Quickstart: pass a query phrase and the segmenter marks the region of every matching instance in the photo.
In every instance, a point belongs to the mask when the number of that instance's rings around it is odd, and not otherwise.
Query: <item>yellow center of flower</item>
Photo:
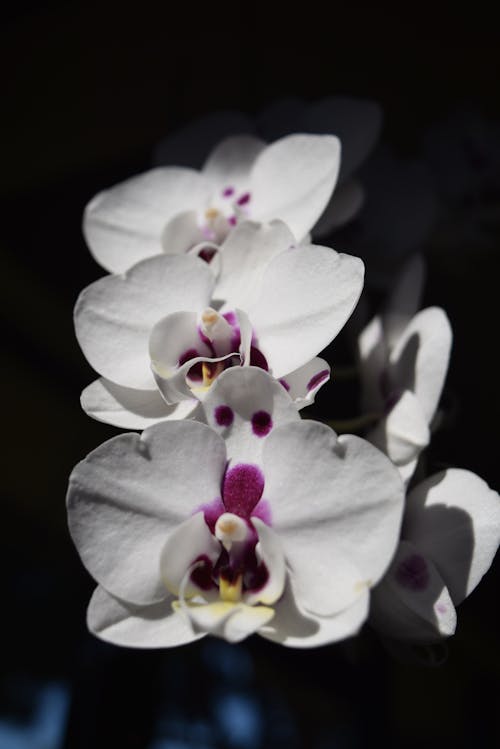
[[[219,215],[219,211],[215,208],[211,207],[212,208],[208,208],[205,212],[205,217],[208,221],[212,221],[216,219]]]
[[[221,601],[228,603],[236,603],[241,600],[242,586],[242,576],[240,575],[234,582],[230,582],[221,577],[219,581],[219,593]]]

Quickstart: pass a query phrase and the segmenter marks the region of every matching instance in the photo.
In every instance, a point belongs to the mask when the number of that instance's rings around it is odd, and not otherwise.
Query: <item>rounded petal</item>
[[[390,354],[388,373],[390,381],[397,387],[412,390],[421,404],[426,420],[430,423],[437,407],[447,373],[452,340],[452,333],[448,319],[443,309],[431,307],[423,310],[412,318]]]
[[[446,586],[431,560],[420,552],[422,551],[406,541],[402,541],[388,571],[381,582],[372,592],[370,620],[375,629],[390,637],[405,640],[430,642],[453,634],[456,626],[456,612]]]
[[[313,403],[317,392],[330,378],[330,366],[325,360],[319,357],[315,358],[280,379],[279,381],[294,402],[297,409],[301,409]]]
[[[278,535],[259,518],[253,517],[252,522],[258,534],[259,540],[256,548],[256,552],[261,561],[265,564],[269,574],[266,584],[257,592],[245,595],[245,603],[252,605],[258,603],[268,605],[272,605],[282,596],[285,584],[286,572],[285,559],[280,539]]]
[[[309,135],[297,134],[285,137],[273,143],[264,150],[257,159],[251,174],[252,215],[256,220],[265,221],[273,219],[282,219],[289,227],[299,242],[310,231],[326,207],[337,180],[340,163],[340,143],[336,137],[329,135]]]
[[[274,609],[264,606],[248,606],[242,603],[234,603],[219,601],[211,604],[192,604],[185,606],[182,610],[189,618],[195,630],[200,632],[212,634],[234,643],[239,642],[257,631],[274,617]]]
[[[297,410],[284,388],[273,378],[263,370],[255,367],[234,367],[225,371],[219,376],[202,403],[207,423],[224,438],[229,460],[233,463],[243,463],[262,464],[262,450],[268,435],[274,428],[287,423],[300,420]],[[266,415],[266,425],[264,429],[262,414]]]
[[[381,411],[384,407],[384,402],[381,390],[381,378],[386,368],[389,353],[381,316],[375,316],[362,331],[358,338],[358,352],[360,363],[360,372],[362,384],[362,397],[363,409],[367,411]]]
[[[236,226],[220,248],[221,272],[214,293],[214,298],[225,303],[226,307],[239,307],[246,309],[258,298],[264,272],[272,259],[295,244],[295,239],[286,225],[279,221],[274,221],[269,224],[258,224],[250,221],[246,221]]]
[[[87,624],[90,631],[102,640],[121,646],[140,648],[158,648],[179,646],[200,639],[204,634],[194,632],[187,618],[172,609],[172,598],[149,606],[138,606],[120,601],[112,596],[99,586],[92,595],[87,614]]]
[[[158,391],[140,390],[123,387],[103,378],[96,380],[84,389],[81,395],[81,404],[84,411],[94,419],[125,429],[131,429],[142,430],[154,424],[170,419],[178,420],[186,418],[192,414],[197,405],[197,400],[185,401],[174,406],[168,406]]]
[[[197,215],[196,211],[188,211],[177,214],[169,220],[164,227],[161,234],[161,248],[167,254],[179,254],[187,252],[193,247],[203,241],[204,237],[198,223]]]
[[[168,167],[154,169],[125,181],[95,196],[86,207],[83,226],[84,235],[95,259],[107,270],[113,273],[122,273],[139,261],[162,252],[160,236],[168,221],[178,213],[203,206],[211,191],[210,183],[202,174],[190,169]]]
[[[251,169],[258,155],[265,149],[266,145],[262,140],[252,135],[233,135],[222,140],[211,152],[204,164],[202,171],[219,190],[228,187],[238,188],[248,187]]]
[[[415,253],[405,265],[397,280],[388,302],[386,311],[383,319],[384,331],[389,348],[393,348],[404,331],[406,326],[419,309],[425,276],[425,264],[423,256],[419,253]]]
[[[101,445],[76,466],[71,475],[67,498],[70,532],[84,564],[95,579],[111,593],[126,601],[141,604],[162,600],[167,595],[159,574],[160,555],[168,536],[174,528],[191,515],[196,508],[220,495],[220,485],[226,463],[226,453],[223,440],[205,425],[190,421],[178,421],[159,424],[146,429],[141,436],[134,433],[117,436]]]
[[[259,631],[259,635],[265,638],[289,647],[298,648],[317,647],[338,641],[357,634],[368,616],[369,594],[368,589],[364,588],[352,605],[332,617],[319,617],[303,611],[294,596],[290,582],[288,581],[283,595],[275,607],[275,615],[269,624],[265,626]]]
[[[313,233],[315,237],[321,237],[326,235],[353,219],[360,210],[364,201],[364,191],[361,185],[357,180],[351,179],[338,187],[332,195],[323,213],[313,229]]]
[[[264,495],[272,509],[273,527],[282,538],[297,597],[304,609],[323,616],[337,613],[353,603],[362,588],[376,583],[385,571],[398,541],[403,502],[403,486],[397,470],[383,454],[366,441],[351,435],[345,435],[337,439],[335,433],[323,424],[311,421],[299,421],[277,429],[270,435],[264,447],[264,473],[266,480]]]
[[[189,570],[198,559],[206,558],[214,565],[220,555],[221,548],[220,544],[210,531],[204,517],[204,513],[200,511],[176,527],[170,534],[161,553],[160,562],[160,568],[161,576],[166,588],[175,596],[179,596],[184,581]],[[198,594],[199,588],[189,578],[181,594],[188,597]]]
[[[404,391],[400,398],[390,411],[367,436],[368,440],[386,454],[398,467],[407,465],[417,457],[423,448],[427,446],[430,440],[430,431],[420,403],[416,396],[410,391]]]
[[[403,530],[403,536],[413,543],[434,562],[449,590],[456,606],[473,590],[490,567],[498,547],[500,538],[500,499],[498,493],[490,489],[485,481],[469,471],[458,469],[449,469],[430,477],[414,488],[408,497]]]
[[[310,245],[293,248],[275,257],[267,268],[261,282],[260,296],[248,311],[257,336],[259,347],[265,356],[274,376],[279,378],[296,369],[314,357],[333,340],[345,324],[354,309],[362,290],[364,267],[361,259],[336,252],[330,248]]]
[[[208,304],[215,281],[207,264],[190,256],[170,256],[162,255],[137,264],[124,275],[107,276],[90,285],[81,293],[75,308],[75,326],[77,339],[88,361],[101,375],[122,386],[143,389],[155,389],[154,379],[151,373],[148,349],[149,335],[154,325],[166,315],[177,310],[202,308]]]

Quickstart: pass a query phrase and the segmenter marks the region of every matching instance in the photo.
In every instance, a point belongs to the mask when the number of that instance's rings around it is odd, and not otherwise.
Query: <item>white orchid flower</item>
[[[253,367],[229,370],[222,375],[203,403],[207,425],[191,420],[159,423],[139,434],[123,434],[101,445],[73,470],[70,480],[68,503],[70,531],[84,564],[99,584],[89,606],[88,625],[97,636],[116,644],[138,647],[168,647],[190,642],[209,633],[236,642],[254,633],[292,647],[310,647],[335,641],[356,633],[368,614],[369,588],[383,576],[398,541],[404,490],[398,472],[383,453],[357,436],[338,436],[322,423],[301,420],[284,388],[263,371]]]
[[[480,477],[466,470],[448,469],[428,478],[413,489],[407,499],[401,542],[388,571],[372,595],[371,623],[381,633],[392,638],[417,642],[432,642],[453,634],[456,626],[456,606],[473,591],[491,565],[500,541],[500,498]]]
[[[415,469],[420,451],[429,444],[431,423],[437,408],[447,372],[453,334],[447,317],[442,308],[430,307],[413,314],[418,305],[423,271],[422,260],[417,256],[407,267],[394,291],[385,314],[374,318],[362,332],[358,342],[363,390],[363,406],[366,411],[380,414],[381,418],[366,438],[385,452],[398,467],[404,480],[409,481]]]
[[[165,418],[184,418],[194,410],[220,372],[230,366],[255,364],[272,373],[290,393],[299,408],[311,402],[316,391],[329,377],[329,364],[316,356],[340,331],[354,308],[362,289],[363,265],[359,259],[319,246],[294,246],[294,237],[284,224],[276,222],[266,226],[245,222],[233,232],[220,249],[221,270],[218,282],[206,263],[191,255],[160,255],[140,262],[123,275],[107,276],[92,284],[82,292],[75,309],[76,334],[85,356],[102,378],[85,390],[82,396],[83,409],[97,419],[127,428],[143,428]]]
[[[141,260],[163,252],[176,254],[188,251],[201,242],[222,242],[241,220],[248,219],[264,222],[279,218],[287,223],[298,241],[305,237],[323,212],[336,183],[340,162],[340,142],[335,136],[296,134],[283,138],[268,146],[256,136],[238,135],[225,139],[210,153],[201,171],[182,167],[160,167],[139,175],[98,194],[86,207],[83,227],[86,240],[95,259],[107,270],[113,273],[123,272]]]

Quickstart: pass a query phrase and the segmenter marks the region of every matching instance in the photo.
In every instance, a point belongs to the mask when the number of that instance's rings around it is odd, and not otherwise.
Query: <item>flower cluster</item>
[[[330,365],[318,355],[337,337],[355,308],[363,288],[364,266],[360,259],[312,242],[311,238],[351,218],[362,205],[362,188],[352,175],[379,126],[378,109],[370,102],[329,99],[310,107],[285,101],[242,134],[239,127],[213,147],[200,170],[186,166],[159,166],[97,195],[85,210],[84,233],[93,256],[109,273],[82,291],[75,308],[76,335],[84,355],[100,377],[82,392],[82,408],[93,418],[135,432],[123,433],[97,447],[71,473],[67,500],[70,532],[84,564],[98,584],[88,609],[88,626],[97,636],[117,644],[139,647],[166,647],[189,643],[209,633],[236,642],[254,633],[291,647],[313,647],[355,635],[367,619],[385,637],[426,643],[454,633],[456,604],[472,591],[491,564],[500,534],[499,496],[472,472],[452,468],[426,478],[422,455],[439,423],[439,404],[450,356],[452,333],[445,312],[435,306],[418,311],[424,272],[423,259],[415,255],[394,285],[384,312],[370,320],[358,338],[357,352],[365,437],[335,433],[330,424],[301,418],[300,411],[330,378]],[[278,132],[286,111],[305,124],[297,135]],[[272,131],[273,115],[279,137],[267,144],[255,131]],[[190,130],[191,143],[209,125],[207,120]],[[182,150],[178,136],[162,150]]]

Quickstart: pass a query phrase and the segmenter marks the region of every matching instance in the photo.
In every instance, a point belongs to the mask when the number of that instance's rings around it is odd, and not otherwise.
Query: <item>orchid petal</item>
[[[402,389],[408,389],[414,392],[421,405],[426,419],[430,423],[437,407],[444,383],[448,366],[452,339],[451,329],[447,316],[441,308],[431,307],[421,311],[412,318],[389,355],[388,378],[393,385]]]
[[[127,647],[148,648],[173,647],[189,643],[202,638],[204,633],[195,633],[186,618],[173,610],[171,597],[159,603],[147,606],[138,606],[124,602],[112,596],[99,586],[95,591],[88,607],[87,622],[90,631],[102,640]]]
[[[257,157],[266,147],[264,141],[252,135],[234,135],[221,140],[211,152],[204,164],[202,171],[218,188],[223,189],[227,187],[237,188],[248,187],[251,169]]]
[[[159,562],[161,551],[169,534],[199,506],[220,496],[220,484],[226,462],[226,453],[223,440],[205,425],[190,421],[177,421],[155,425],[145,430],[142,435],[126,434],[118,436],[101,445],[76,466],[71,475],[67,499],[70,531],[84,564],[95,579],[111,593],[126,601],[140,604],[151,603],[164,599],[166,592],[159,575]]]
[[[368,411],[381,411],[385,405],[381,390],[381,379],[387,366],[388,350],[381,316],[375,316],[362,331],[358,338],[358,350],[361,366],[360,374],[363,386],[363,410]]]
[[[407,499],[403,536],[413,543],[434,562],[450,591],[455,606],[472,592],[491,565],[500,541],[500,500],[497,493],[489,488],[485,481],[469,471],[458,469],[448,469],[428,478],[413,489]]]
[[[295,237],[300,241],[316,222],[327,204],[336,182],[340,163],[340,143],[336,137],[329,135],[305,135],[299,134],[285,137],[268,146],[256,160],[251,176],[252,206],[252,216],[261,221],[268,221],[272,219],[280,219],[287,223]]]
[[[210,182],[202,175],[191,169],[168,167],[154,169],[127,180],[95,196],[86,207],[83,228],[86,240],[95,259],[107,270],[113,273],[122,273],[137,262],[161,252],[161,236],[163,228],[172,217],[184,211],[203,206],[211,192]]]
[[[234,367],[222,373],[218,378],[203,401],[202,406],[208,424],[224,438],[230,463],[243,463],[261,464],[263,445],[272,429],[292,421],[298,421],[300,418],[293,403],[282,386],[263,370],[255,367]],[[264,430],[256,425],[256,417],[260,414],[267,414],[269,427]]]
[[[393,638],[414,641],[430,642],[453,634],[456,626],[456,612],[446,586],[431,560],[422,553],[420,549],[406,541],[402,541],[388,571],[379,585],[372,591],[371,622],[378,631]]]
[[[197,404],[197,400],[186,400],[173,406],[168,406],[165,401],[157,391],[126,388],[103,378],[99,378],[84,389],[81,395],[81,404],[84,411],[90,416],[96,420],[122,428],[142,430],[156,423],[170,419],[184,419],[193,414]]]
[[[206,263],[189,256],[162,255],[137,264],[124,275],[107,276],[90,285],[81,293],[75,308],[75,324],[77,339],[88,361],[101,375],[122,386],[143,389],[155,389],[154,379],[151,373],[148,346],[149,333],[157,321],[171,312],[181,309],[199,309],[208,304],[215,280]]]
[[[330,367],[326,361],[319,357],[315,357],[310,361],[280,379],[279,382],[294,402],[295,406],[299,410],[312,404],[318,391],[330,378]]]
[[[283,595],[275,607],[275,615],[271,622],[259,631],[259,635],[265,638],[289,647],[298,648],[317,647],[338,641],[357,634],[366,619],[368,614],[369,594],[368,589],[364,588],[351,606],[330,617],[320,617],[302,611],[295,597],[290,582],[288,581]]]
[[[377,582],[385,571],[397,543],[403,503],[403,486],[396,469],[384,455],[366,441],[351,435],[339,437],[325,425],[315,422],[299,421],[274,430],[266,441],[263,454],[266,498],[272,507],[273,527],[282,538],[297,598],[305,609],[320,615],[332,615],[352,604],[363,587]]]
[[[423,448],[427,446],[430,440],[430,433],[428,424],[419,401],[412,392],[407,390],[402,394],[397,402],[388,413],[367,436],[368,440],[386,454],[398,467],[404,466],[415,459]]]
[[[161,242],[161,249],[168,254],[180,254],[186,252],[203,241],[204,236],[198,222],[198,217],[196,211],[185,211],[174,216],[167,222],[162,231],[160,240]]]
[[[264,606],[248,606],[242,603],[232,603],[220,601],[209,604],[189,604],[183,610],[189,617],[194,628],[200,632],[209,633],[234,643],[239,642],[257,631],[271,620],[274,615],[274,609]]]
[[[274,376],[278,378],[294,370],[312,358],[332,341],[344,325],[352,312],[362,290],[364,265],[360,259],[320,246],[309,245],[294,248],[280,254],[271,261],[262,279],[260,296],[248,311],[258,338],[259,347],[265,356]]]
[[[199,586],[190,578],[184,588],[182,584],[186,577],[187,571],[201,558],[215,564],[220,554],[220,544],[210,531],[205,521],[204,513],[200,511],[176,527],[169,536],[161,553],[160,562],[160,573],[165,586],[172,594],[179,596],[182,588],[182,596],[190,597],[200,592]]]
[[[259,518],[253,517],[252,523],[258,534],[259,541],[256,547],[257,555],[267,568],[269,576],[267,581],[261,589],[255,592],[250,592],[245,595],[245,603],[252,605],[259,603],[272,606],[281,596],[285,587],[286,570],[284,553],[279,536]]]
[[[392,349],[396,345],[399,338],[404,332],[406,326],[419,309],[425,274],[425,263],[422,255],[417,253],[409,259],[396,282],[394,289],[390,297],[383,320],[385,334],[388,346]]]

